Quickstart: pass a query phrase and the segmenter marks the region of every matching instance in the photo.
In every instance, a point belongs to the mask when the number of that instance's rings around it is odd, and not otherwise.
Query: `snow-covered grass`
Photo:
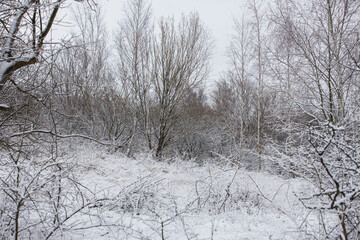
[[[59,141],[60,148],[56,162],[45,153],[37,153],[33,151],[30,159],[25,158],[15,165],[10,161],[5,161],[7,154],[1,155],[5,164],[0,173],[1,178],[8,181],[15,186],[2,185],[1,191],[0,226],[7,227],[0,232],[0,237],[12,235],[12,225],[8,223],[14,215],[19,214],[18,220],[19,226],[18,231],[20,238],[49,239],[214,239],[322,239],[324,226],[320,225],[325,222],[327,226],[331,226],[331,214],[319,215],[319,211],[312,211],[304,207],[297,196],[311,195],[315,190],[312,184],[304,180],[294,178],[287,179],[264,172],[253,172],[237,168],[225,159],[222,163],[209,161],[199,165],[197,161],[186,161],[179,159],[156,160],[149,154],[142,154],[130,158],[118,152],[112,152],[106,147],[93,143],[71,140],[73,141]],[[8,189],[17,194],[11,199]],[[51,166],[41,171],[38,166]],[[21,188],[28,194],[19,195]],[[18,184],[12,180],[20,179]]]
[[[297,179],[284,179],[265,172],[251,172],[224,164],[207,163],[199,167],[195,162],[175,159],[160,162],[145,154],[130,158],[118,153],[111,153],[104,147],[88,143],[73,144],[63,149],[72,161],[76,161],[78,166],[74,169],[74,173],[82,184],[88,188],[99,198],[104,197],[112,200],[95,206],[85,214],[79,214],[71,220],[72,229],[63,231],[62,238],[67,239],[310,239],[317,236],[319,229],[319,220],[317,215],[304,207],[298,200],[295,194],[303,194],[311,191],[311,185],[307,182]]]

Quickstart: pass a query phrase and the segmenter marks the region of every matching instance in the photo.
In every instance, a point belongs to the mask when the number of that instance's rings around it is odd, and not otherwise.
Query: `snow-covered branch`
[[[4,36],[5,41],[4,42],[0,58],[0,90],[2,90],[7,81],[17,70],[29,65],[35,64],[38,60],[40,52],[43,50],[44,41],[54,24],[56,17],[61,5],[66,1],[63,0],[50,1],[46,3],[40,4],[35,0],[28,0],[19,6],[15,6],[12,4],[7,5],[4,11],[15,12],[14,16],[7,25],[4,21],[0,21],[8,31],[7,36]],[[32,18],[28,19],[29,11],[33,10],[34,12],[38,11],[39,15],[34,13]],[[36,32],[37,29],[41,29],[39,33]],[[47,19],[43,18],[47,15],[49,16]],[[27,34],[30,30],[33,34]]]

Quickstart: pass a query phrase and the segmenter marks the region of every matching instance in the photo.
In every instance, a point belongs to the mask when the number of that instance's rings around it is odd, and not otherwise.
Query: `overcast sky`
[[[210,82],[218,79],[221,71],[225,70],[227,58],[226,57],[226,51],[232,31],[233,23],[233,16],[240,16],[243,10],[242,6],[245,0],[152,0],[152,8],[154,17],[157,18],[161,16],[173,16],[177,19],[183,13],[188,13],[195,10],[199,13],[201,19],[205,25],[210,31],[215,43],[213,58],[211,62],[213,70],[209,78]],[[110,31],[116,27],[116,23],[121,19],[122,8],[126,0],[103,0],[102,3],[105,15],[105,20]]]

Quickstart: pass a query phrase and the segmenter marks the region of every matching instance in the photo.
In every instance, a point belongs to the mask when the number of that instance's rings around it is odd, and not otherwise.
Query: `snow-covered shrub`
[[[262,205],[262,200],[259,196],[259,194],[248,189],[244,189],[239,183],[234,180],[238,172],[235,170],[230,177],[224,177],[223,175],[228,174],[225,172],[220,172],[214,175],[211,175],[205,179],[197,181],[195,188],[197,196],[197,206],[198,210],[207,210],[209,213],[216,214],[223,212],[233,211],[237,211],[253,215],[254,211],[259,211]]]
[[[18,151],[11,151],[6,154],[3,152],[1,160],[0,179],[0,222],[1,226],[0,235],[3,238],[30,238],[35,236],[39,239],[45,238],[51,235],[61,226],[67,221],[72,212],[76,211],[79,202],[84,202],[84,197],[82,193],[83,188],[75,182],[70,173],[73,164],[67,164],[57,159],[33,153],[35,145],[31,147],[23,147],[18,149]]]
[[[316,210],[325,215],[337,217],[325,217],[320,221],[324,221],[323,226],[323,236],[329,238],[354,239],[358,239],[360,235],[360,146],[360,136],[358,130],[360,125],[358,121],[352,121],[336,125],[329,122],[320,122],[309,127],[308,134],[308,144],[297,147],[292,147],[282,151],[277,148],[272,149],[273,156],[268,158],[275,161],[284,169],[292,174],[306,179],[310,182],[314,184],[316,190],[313,194],[299,196],[300,199],[307,208]],[[332,219],[327,222],[323,219]],[[333,223],[334,219],[338,219]]]
[[[138,215],[146,211],[151,208],[158,203],[157,199],[159,190],[159,179],[155,179],[151,176],[146,176],[148,177],[141,178],[137,181],[126,187],[118,196],[115,201],[111,203],[108,207],[111,210],[116,210],[125,213],[130,213]]]

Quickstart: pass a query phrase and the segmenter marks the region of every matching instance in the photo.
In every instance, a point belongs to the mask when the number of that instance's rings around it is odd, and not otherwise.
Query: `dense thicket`
[[[254,139],[250,149],[254,149],[257,135],[258,164],[260,169],[265,159],[268,169],[281,171],[305,178],[316,185],[318,191],[311,196],[305,196],[300,199],[308,208],[335,214],[338,218],[338,226],[323,225],[323,236],[332,238],[355,239],[359,237],[359,201],[360,193],[359,178],[359,99],[359,40],[360,4],[356,1],[300,1],[282,0],[267,7],[256,0],[249,4],[253,17],[247,20],[239,19],[235,20],[236,32],[232,39],[230,51],[230,57],[232,64],[226,77],[218,86],[216,103],[224,106],[217,108],[226,109],[227,120],[232,122],[232,126],[241,126],[237,131],[229,130],[237,133],[238,153],[242,153],[246,139]]]

